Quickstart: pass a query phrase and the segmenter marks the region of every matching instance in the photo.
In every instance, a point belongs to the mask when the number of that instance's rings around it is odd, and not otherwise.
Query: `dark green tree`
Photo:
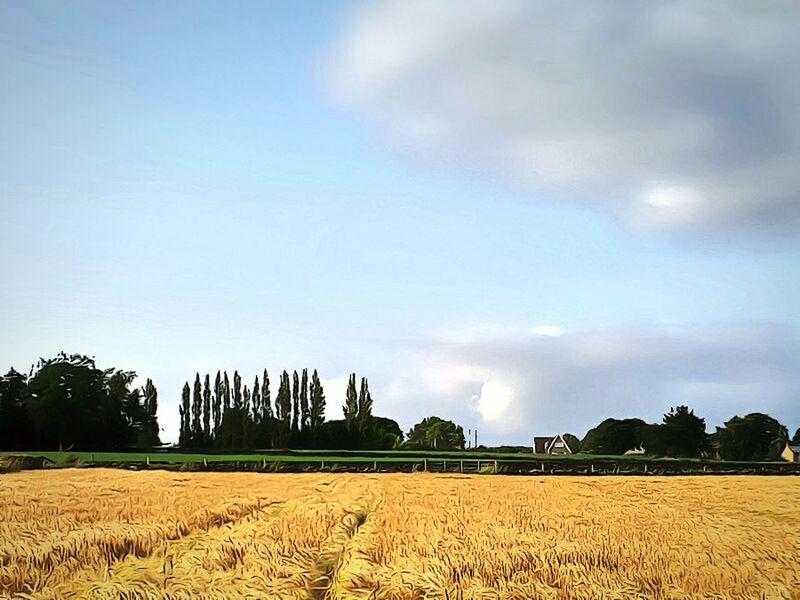
[[[296,433],[299,429],[298,423],[299,419],[299,378],[296,369],[293,373],[292,392],[292,409],[291,430]]]
[[[316,369],[312,373],[311,385],[310,416],[311,430],[315,432],[321,427],[325,419],[325,406],[326,402],[323,388]]]
[[[157,446],[161,444],[157,419],[158,401],[157,402],[158,392],[152,380],[148,378],[141,392],[144,408],[148,418],[146,423],[143,427],[143,432],[138,444],[143,447],[150,447]]]
[[[357,428],[358,400],[358,396],[356,388],[356,376],[354,372],[350,376],[346,393],[345,403],[343,407],[344,419],[347,430],[353,433]]]
[[[0,450],[20,450],[31,449],[35,443],[33,425],[23,400],[27,384],[27,376],[11,368],[7,374],[0,378]]]
[[[231,389],[230,382],[226,370],[223,374],[223,412],[222,414],[230,408],[231,408]]]
[[[218,369],[214,384],[213,407],[213,425],[214,437],[216,433],[221,423],[223,391],[223,385],[220,371]]]
[[[435,416],[431,416],[416,424],[408,434],[408,438],[405,445],[409,448],[418,449],[451,450],[463,449],[465,444],[463,428],[450,421]]]
[[[203,388],[202,397],[203,395],[202,416],[202,425],[203,441],[204,445],[209,445],[212,437],[211,420],[211,396],[210,375],[206,374],[204,378]]]
[[[35,445],[40,449],[110,450],[130,447],[138,441],[147,427],[150,418],[142,401],[141,390],[132,388],[132,383],[136,376],[135,372],[112,369],[100,370],[92,359],[78,354],[67,355],[63,352],[53,359],[41,360],[29,379],[24,391],[22,402],[26,407],[35,432]]]
[[[310,411],[308,391],[308,372],[306,368],[304,368],[301,375],[300,390],[300,407],[301,413],[300,428],[305,431],[310,430]]]
[[[238,371],[235,371],[233,381],[233,407],[239,410],[242,406],[242,391],[241,387],[242,383],[241,377],[238,373]]]
[[[199,374],[197,372],[193,388],[193,392],[191,412],[192,413],[191,424],[191,433],[193,445],[202,445],[202,387]]]
[[[182,447],[188,446],[190,442],[191,438],[190,411],[190,400],[191,390],[187,380],[184,385],[182,392],[182,401],[179,408],[181,425],[180,426],[180,430],[179,445]]]
[[[262,403],[263,409],[262,420],[272,421],[273,415],[271,401],[270,382],[267,370],[265,368],[263,372],[262,391]]]
[[[279,423],[275,441],[278,447],[285,447],[289,439],[289,433],[291,429],[291,395],[289,375],[286,371],[282,372],[279,389],[276,399],[276,416]]]
[[[640,419],[616,419],[610,418],[605,420],[596,427],[589,430],[581,443],[582,452],[593,454],[621,455],[630,450],[642,446],[646,424]]]
[[[661,456],[680,457],[699,457],[709,447],[704,418],[697,417],[687,406],[678,406],[663,416],[663,424],[646,426],[643,430],[643,446],[648,453]]]
[[[752,413],[743,417],[735,416],[726,422],[724,427],[717,429],[717,438],[721,458],[725,460],[751,461],[770,460],[776,460],[783,449],[788,438],[788,429],[771,416],[760,413]]]
[[[357,415],[356,417],[358,430],[362,435],[365,434],[369,426],[372,415],[372,399],[369,390],[367,378],[362,377],[360,390],[357,403]]]
[[[562,435],[562,436],[572,452],[577,453],[581,451],[581,444],[580,439],[576,436],[570,433],[566,433]]]
[[[261,388],[258,376],[256,374],[253,386],[252,397],[251,415],[253,422],[260,422],[262,418],[262,401]]]
[[[796,445],[800,444],[800,428],[798,428],[795,433],[792,439],[792,445]]]

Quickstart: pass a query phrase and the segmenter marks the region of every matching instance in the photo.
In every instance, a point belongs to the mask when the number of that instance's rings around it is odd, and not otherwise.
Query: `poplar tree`
[[[316,368],[312,374],[311,384],[310,413],[310,422],[312,431],[316,431],[324,423],[325,415],[325,396]]]
[[[199,373],[197,373],[194,385],[192,404],[191,434],[194,442],[200,437],[201,431],[202,394],[202,388]]]
[[[296,369],[293,373],[292,400],[292,411],[291,428],[293,432],[298,432],[299,403],[299,378]]]
[[[231,393],[230,382],[228,376],[227,371],[224,372],[223,389],[223,418],[226,411],[231,407]]]
[[[190,388],[187,380],[184,385],[182,392],[182,402],[179,408],[181,423],[179,445],[184,446],[188,444],[191,436],[190,427]]]
[[[304,368],[301,375],[300,390],[300,400],[301,418],[300,427],[303,431],[310,429],[310,411],[308,393],[308,373],[306,368]]]
[[[349,379],[346,394],[345,404],[343,407],[344,417],[347,429],[351,432],[353,431],[357,416],[358,410],[358,397],[356,387],[356,376],[354,372]]]
[[[150,446],[160,445],[159,430],[157,419],[157,410],[158,406],[157,401],[157,390],[151,379],[148,378],[142,391],[144,407],[147,417],[143,441],[145,445]]]
[[[260,422],[262,418],[262,410],[261,404],[262,400],[261,389],[258,376],[256,374],[253,386],[251,415],[254,423]]]
[[[218,429],[221,423],[221,408],[223,392],[223,385],[219,369],[216,375],[214,386],[213,409],[214,434],[215,438]]]
[[[276,415],[280,423],[280,436],[279,445],[285,445],[288,439],[288,434],[290,430],[291,410],[291,397],[289,376],[287,372],[283,371],[281,378],[279,390],[276,399]]]
[[[267,369],[264,369],[262,385],[262,397],[263,417],[269,421],[273,418],[272,406],[271,405],[270,382],[268,375]]]
[[[210,375],[206,374],[204,379],[203,390],[203,401],[202,412],[204,443],[208,443],[211,437],[211,398]]]
[[[359,430],[363,433],[367,431],[372,414],[372,401],[368,386],[368,382],[366,378],[362,376],[360,392],[358,399],[358,407],[357,418]]]
[[[234,371],[233,396],[233,408],[239,409],[242,405],[241,377],[238,373],[238,371]]]

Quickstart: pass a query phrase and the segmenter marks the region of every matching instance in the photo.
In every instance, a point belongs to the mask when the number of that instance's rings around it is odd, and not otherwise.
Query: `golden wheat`
[[[800,508],[800,479],[788,477],[619,478],[466,476],[421,474],[383,474],[379,475],[126,472],[117,470],[94,469],[15,473],[0,477],[0,597],[41,598],[170,598],[380,599],[679,598],[800,598]]]

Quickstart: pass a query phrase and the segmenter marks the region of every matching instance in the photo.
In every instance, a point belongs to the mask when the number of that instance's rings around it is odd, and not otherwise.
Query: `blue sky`
[[[396,418],[405,430],[430,413],[454,418],[489,442],[526,443],[532,435],[558,430],[582,434],[605,415],[658,418],[673,405],[689,401],[713,425],[738,412],[769,410],[793,429],[800,426],[798,330],[798,165],[798,67],[775,58],[796,56],[791,26],[800,20],[796,7],[781,3],[756,18],[772,28],[766,51],[739,41],[755,21],[744,5],[718,23],[689,3],[676,2],[666,15],[614,4],[573,21],[553,4],[469,3],[200,3],[6,2],[0,8],[0,252],[0,364],[26,371],[37,358],[64,350],[97,356],[99,364],[135,370],[158,385],[165,438],[176,439],[179,388],[197,372],[238,369],[248,382],[262,369],[318,368],[326,382],[330,418],[338,416],[348,372],[369,376],[377,412]],[[590,61],[619,42],[641,61],[624,64],[628,80],[598,71]],[[697,68],[682,71],[686,56],[696,57]],[[601,83],[587,96],[588,73]]]

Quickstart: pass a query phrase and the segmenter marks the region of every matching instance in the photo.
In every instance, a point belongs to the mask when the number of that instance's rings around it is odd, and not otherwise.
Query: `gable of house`
[[[781,458],[790,462],[800,462],[800,445],[792,445],[787,443],[782,453],[781,454]]]

